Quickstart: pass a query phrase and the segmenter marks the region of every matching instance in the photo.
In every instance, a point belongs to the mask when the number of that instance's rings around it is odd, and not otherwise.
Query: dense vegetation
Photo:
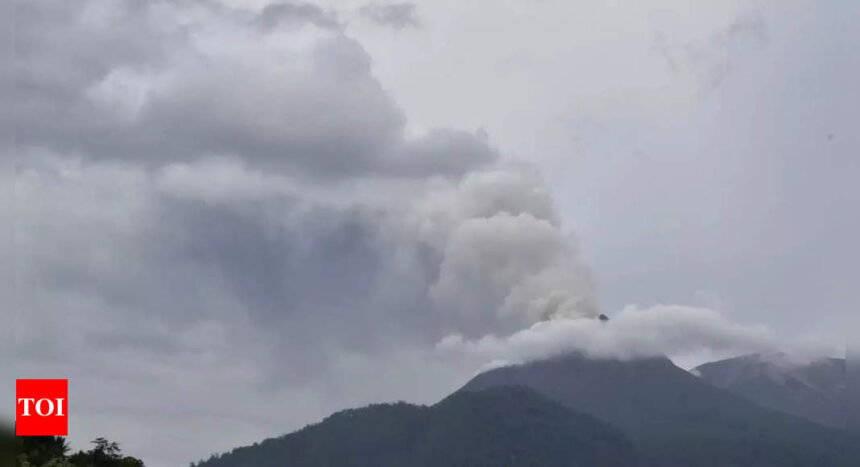
[[[0,465],[5,466],[28,467],[144,467],[144,463],[139,459],[124,455],[117,443],[111,442],[103,438],[98,438],[92,442],[93,448],[87,451],[82,451],[69,455],[69,447],[65,438],[52,436],[37,436],[15,437],[12,430],[5,426],[0,429]]]
[[[403,403],[380,405],[340,412],[317,424],[283,437],[269,440],[200,462],[196,467],[372,466],[376,467],[513,466],[557,467],[568,466],[639,466],[631,441],[607,424],[586,415],[574,412],[526,388],[505,387],[470,393],[457,393],[431,407],[416,406]]]

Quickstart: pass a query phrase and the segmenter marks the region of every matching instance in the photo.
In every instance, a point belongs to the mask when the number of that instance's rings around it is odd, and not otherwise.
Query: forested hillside
[[[315,425],[285,436],[264,441],[199,463],[195,467],[272,467],[373,466],[377,467],[514,466],[552,467],[631,466],[641,465],[631,442],[611,426],[592,417],[572,411],[526,388],[502,387],[471,393],[457,393],[430,407],[416,406],[403,403],[379,405],[340,412]]]

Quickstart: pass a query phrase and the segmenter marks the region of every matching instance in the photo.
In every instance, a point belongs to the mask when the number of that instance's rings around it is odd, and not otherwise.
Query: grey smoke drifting
[[[723,351],[755,349],[773,342],[764,330],[733,325],[712,311],[679,307],[623,312],[601,329],[594,284],[571,236],[563,230],[549,191],[539,175],[502,157],[483,133],[444,128],[409,134],[404,113],[371,72],[371,58],[331,11],[299,3],[285,3],[254,10],[214,2],[20,1],[16,9],[14,77],[17,85],[9,106],[0,107],[1,126],[15,128],[16,145],[4,153],[0,185],[13,188],[0,202],[0,224],[11,227],[0,255],[13,280],[2,281],[4,322],[15,322],[12,339],[3,339],[3,355],[15,354],[15,365],[2,365],[3,382],[28,374],[70,378],[76,410],[71,429],[76,448],[110,427],[112,436],[155,466],[172,465],[297,427],[342,407],[406,397],[425,403],[439,397],[488,360],[533,358],[570,348],[623,357],[708,347]],[[211,430],[225,422],[236,428],[229,433]],[[11,387],[3,386],[0,399],[11,400]],[[459,363],[457,350],[477,358]],[[384,20],[410,21],[387,13]]]
[[[17,9],[15,80],[19,84],[0,120],[16,130],[16,145],[3,153],[2,185],[13,188],[0,202],[0,221],[11,228],[0,254],[14,280],[3,281],[4,319],[15,324],[4,355],[14,355],[14,365],[3,365],[4,382],[26,374],[70,378],[77,413],[70,426],[76,448],[111,427],[111,436],[147,459],[148,465],[172,465],[302,425],[340,407],[405,397],[430,402],[471,371],[433,355],[434,343],[453,332],[471,336],[511,332],[550,316],[591,316],[596,309],[591,281],[560,224],[542,179],[527,169],[503,162],[484,134],[445,128],[407,136],[403,113],[370,72],[370,58],[328,12],[308,6],[274,7],[256,11],[211,3],[94,1],[21,3]],[[196,433],[226,419],[237,431],[175,444],[175,433]],[[140,423],[157,423],[165,430],[140,437]],[[272,405],[285,408],[290,417],[266,417]],[[409,376],[420,368],[428,382]]]

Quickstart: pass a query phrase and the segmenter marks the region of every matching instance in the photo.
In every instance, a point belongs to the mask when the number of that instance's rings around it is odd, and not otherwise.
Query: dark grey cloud
[[[417,16],[417,7],[414,3],[406,2],[400,3],[371,3],[361,7],[358,12],[366,18],[375,23],[380,25],[394,28],[399,30],[411,27],[415,28],[420,26],[420,22]]]
[[[236,155],[279,170],[300,171],[316,176],[375,175],[423,176],[436,170],[446,173],[462,172],[492,161],[494,155],[477,136],[453,132],[434,133],[413,143],[404,136],[405,116],[371,73],[369,56],[357,41],[346,37],[333,15],[311,4],[280,3],[267,6],[254,17],[254,13],[196,3],[146,2],[96,2],[22,5],[17,18],[15,76],[17,86],[12,107],[1,117],[15,128],[18,145],[46,147],[99,159],[124,158],[157,165],[172,160],[189,160],[208,155]],[[454,144],[472,146],[461,158],[449,154],[440,165],[427,158],[427,152]],[[177,23],[175,15],[189,15],[189,20]],[[254,21],[266,26],[261,30],[253,25]],[[289,23],[286,29],[273,26]]]
[[[254,12],[205,2],[105,2],[21,4],[17,22],[13,104],[0,117],[15,128],[16,144],[3,158],[16,164],[0,174],[13,195],[0,205],[0,218],[15,231],[0,259],[12,267],[14,280],[3,283],[14,325],[12,375],[41,374],[72,379],[79,413],[72,427],[76,447],[111,427],[111,435],[154,465],[173,465],[314,420],[335,408],[404,396],[435,397],[473,368],[433,356],[435,342],[457,329],[470,337],[509,330],[550,313],[593,313],[591,282],[574,278],[586,273],[559,230],[552,202],[539,178],[517,167],[499,167],[499,157],[484,133],[438,128],[408,138],[403,113],[371,72],[371,59],[358,42],[346,36],[333,15],[310,5],[280,4]],[[136,436],[140,418],[167,411],[194,415],[167,419],[162,435]],[[205,427],[214,419],[246,420],[247,429],[217,440]],[[289,412],[289,421],[269,418],[259,401],[266,400]],[[201,434],[179,447],[169,442],[179,432]],[[405,374],[416,370],[441,376],[430,384]],[[461,250],[472,250],[473,269],[456,258]],[[497,266],[510,276],[496,282],[487,277]]]
[[[325,335],[327,345],[365,351],[379,343],[399,340],[431,343],[470,320],[474,335],[522,324],[545,314],[541,297],[555,290],[590,300],[590,283],[578,281],[577,257],[555,224],[551,201],[540,189],[539,182],[513,171],[475,173],[460,181],[430,181],[416,192],[389,184],[365,188],[377,194],[366,200],[337,197],[326,201],[302,192],[284,176],[269,176],[233,160],[167,166],[154,172],[144,166],[29,154],[15,175],[16,199],[5,213],[22,235],[15,241],[18,282],[23,308],[52,315],[57,301],[67,301],[66,311],[95,317],[108,312],[120,327],[123,318],[150,319],[186,330],[208,320],[247,320],[276,344],[310,349]],[[62,344],[47,332],[38,342],[62,355]],[[491,277],[496,267],[504,267],[510,277],[499,283]],[[592,312],[589,307],[572,300],[568,313]],[[311,358],[304,355],[294,360],[306,365]]]
[[[58,374],[76,382],[80,421],[94,425],[74,427],[76,443],[105,429],[95,423],[108,407],[125,407],[125,414],[109,411],[120,433],[143,413],[173,405],[211,413],[208,401],[181,400],[158,382],[167,377],[187,387],[218,385],[219,391],[206,390],[214,405],[252,394],[289,398],[285,407],[293,417],[306,396],[277,394],[313,393],[318,409],[297,419],[307,423],[338,405],[381,400],[381,379],[361,390],[336,389],[374,373],[387,372],[385,398],[398,397],[393,389],[409,387],[402,372],[441,364],[431,356],[435,342],[456,330],[472,336],[515,328],[569,301],[567,314],[589,313],[574,297],[590,297],[590,284],[576,281],[577,270],[561,270],[558,265],[576,265],[576,257],[553,222],[552,205],[538,181],[514,170],[476,172],[461,180],[432,177],[404,187],[396,177],[338,193],[332,186],[315,193],[311,185],[234,159],[172,163],[156,169],[123,159],[112,161],[30,152],[21,157],[18,172],[4,174],[17,191],[0,215],[15,226],[16,236],[3,261],[14,266],[16,371]],[[181,450],[185,456],[198,456],[217,448],[203,435]],[[552,304],[542,303],[542,296],[558,288],[567,292]],[[141,386],[120,395],[107,388],[117,384]],[[498,283],[489,277],[498,266],[511,276]],[[121,438],[132,450],[149,439]],[[218,380],[231,374],[240,381],[224,387]],[[126,399],[146,387],[150,398]],[[229,413],[236,417],[251,406],[239,405]],[[473,250],[465,263],[459,258],[462,250]],[[166,436],[185,422],[172,421]],[[257,425],[268,423],[263,415],[254,415]],[[231,439],[216,449],[224,449],[239,441]],[[445,377],[438,385],[458,380]]]

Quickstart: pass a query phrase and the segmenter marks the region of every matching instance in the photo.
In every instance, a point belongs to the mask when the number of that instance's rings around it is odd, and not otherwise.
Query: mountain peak
[[[693,373],[709,383],[765,407],[794,415],[829,427],[842,428],[846,427],[847,379],[845,360],[833,358],[811,359],[801,359],[784,354],[751,354],[702,365],[694,369]]]
[[[429,407],[406,404],[380,404],[340,412],[294,433],[233,451],[201,463],[197,467],[283,467],[287,466],[418,467],[464,466],[485,467],[509,466],[560,467],[625,467],[641,465],[631,440],[604,421],[572,411],[526,387],[495,387],[480,391],[456,393]]]
[[[567,354],[559,357],[493,369],[478,375],[466,384],[460,391],[476,391],[495,386],[526,386],[567,407],[607,421],[632,438],[649,459],[662,466],[697,465],[701,466],[748,465],[851,465],[843,462],[845,441],[839,432],[792,416],[767,409],[715,386],[674,365],[668,358],[647,358],[631,360],[593,359],[577,354]],[[692,450],[679,449],[680,446],[696,446]]]

